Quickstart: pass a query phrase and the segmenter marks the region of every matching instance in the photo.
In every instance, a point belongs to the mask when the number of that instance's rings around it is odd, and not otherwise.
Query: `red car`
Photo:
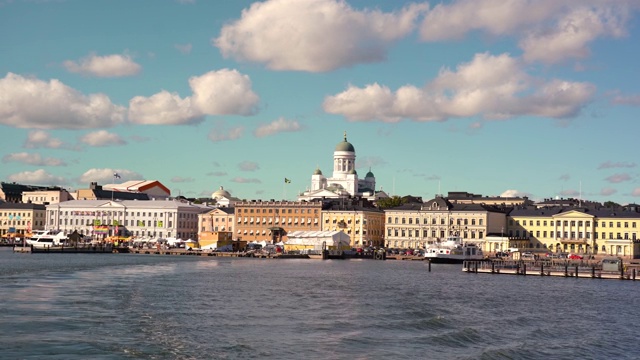
[[[582,255],[574,254],[569,254],[568,259],[575,260],[582,260],[583,258],[583,256]]]

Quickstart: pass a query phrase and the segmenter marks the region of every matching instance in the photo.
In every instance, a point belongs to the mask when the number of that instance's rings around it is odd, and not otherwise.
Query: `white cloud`
[[[63,160],[51,157],[47,158],[42,158],[41,154],[34,153],[30,153],[23,152],[19,153],[13,153],[5,155],[2,159],[3,163],[12,162],[19,162],[31,165],[40,166],[65,166],[67,165]]]
[[[212,129],[208,136],[211,141],[216,142],[232,140],[238,139],[242,137],[244,131],[244,127],[240,126],[236,127],[232,127],[228,129],[223,124],[219,124],[213,129]]]
[[[225,115],[229,114],[246,115],[250,115],[256,113],[259,98],[252,90],[252,84],[249,77],[240,73],[236,70],[224,69],[216,71],[212,71],[200,76],[194,76],[189,79],[189,83],[193,93],[192,101],[194,106],[204,114],[213,115]]]
[[[100,184],[106,184],[114,182],[114,173],[116,173],[121,177],[115,181],[122,182],[132,180],[140,180],[145,178],[142,175],[136,172],[128,170],[122,169],[100,168],[102,169],[94,168],[88,170],[84,173],[78,179],[79,183],[87,184],[92,182],[96,182]]]
[[[240,170],[245,171],[254,171],[260,169],[260,167],[258,163],[250,161],[244,161],[240,163],[239,162],[238,166]]]
[[[109,132],[105,130],[100,130],[98,131],[92,132],[85,135],[80,138],[80,141],[88,145],[96,147],[101,147],[117,145],[123,145],[128,143],[117,134]]]
[[[63,147],[64,143],[60,139],[52,138],[48,132],[41,130],[33,130],[28,133],[27,141],[26,139],[24,146],[26,148],[50,148],[55,149]]]
[[[535,116],[557,118],[568,118],[577,115],[583,106],[590,102],[595,92],[595,87],[588,83],[570,82],[557,79],[548,80],[533,78],[524,71],[524,64],[506,54],[495,56],[484,53],[476,55],[471,62],[459,65],[456,70],[442,69],[439,76],[422,88],[411,85],[402,86],[395,93],[385,86],[374,83],[361,88],[350,86],[344,92],[325,98],[323,106],[325,112],[342,115],[353,121],[381,120],[387,122],[397,122],[404,118],[419,121],[442,121],[449,118],[462,117],[481,116],[486,119],[504,119],[520,116]]]
[[[272,135],[283,132],[295,132],[299,131],[303,128],[297,121],[293,120],[287,120],[283,118],[280,118],[268,124],[260,125],[254,132],[254,136],[260,138]]]
[[[132,60],[130,56],[117,54],[103,56],[99,56],[95,54],[91,54],[86,57],[81,59],[78,62],[69,60],[63,62],[64,67],[69,71],[73,73],[77,73],[90,76],[103,77],[122,77],[136,75],[141,71],[141,66]]]
[[[523,58],[529,61],[541,61],[547,63],[554,63],[569,58],[583,58],[589,54],[588,44],[601,37],[619,37],[625,35],[625,29],[630,13],[640,8],[639,2],[632,0],[581,0],[577,2],[573,0],[459,0],[446,4],[438,4],[426,15],[420,29],[421,38],[426,41],[439,41],[462,38],[471,31],[479,31],[495,36],[514,36],[520,39],[519,43],[524,52]]]
[[[399,11],[386,13],[376,10],[355,10],[343,0],[270,0],[255,3],[243,11],[240,19],[223,27],[220,36],[211,42],[221,50],[223,56],[247,61],[263,63],[270,69],[279,70],[294,70],[314,72],[324,72],[361,63],[379,62],[385,59],[387,50],[392,42],[405,36],[414,29],[416,18],[428,8],[428,4],[411,4]]]
[[[499,196],[502,197],[512,198],[515,197],[531,197],[531,194],[526,192],[523,192],[518,190],[512,189],[510,189],[505,191]]]
[[[129,120],[135,123],[142,124],[173,125],[196,124],[203,121],[205,115],[251,115],[256,112],[259,98],[252,90],[252,83],[248,76],[240,73],[236,70],[224,69],[216,71],[211,71],[200,76],[190,77],[189,82],[193,96],[182,98],[176,93],[170,93],[164,90],[150,97],[136,96],[130,100],[129,109]]]
[[[56,185],[58,186],[67,184],[66,178],[55,176],[46,172],[43,168],[35,171],[27,171],[14,174],[8,176],[9,181],[34,185]]]
[[[623,95],[617,94],[619,95],[615,95],[611,101],[614,104],[619,105],[623,105],[640,106],[640,95]]]
[[[637,188],[636,188],[632,191],[631,196],[637,197],[640,196],[640,187],[639,187]]]
[[[29,128],[52,129],[58,128],[75,129],[84,129],[114,126],[124,121],[124,108],[113,104],[105,94],[91,94],[86,96],[55,79],[46,82],[38,79],[25,77],[9,72],[4,78],[0,79],[0,124],[20,128]]]
[[[262,182],[258,179],[254,178],[234,177],[236,178],[231,179],[231,182],[242,183],[260,183]]]
[[[164,90],[149,97],[137,96],[131,99],[129,105],[129,120],[134,123],[141,124],[171,125],[190,124],[194,124],[202,122],[204,118],[201,113],[192,107],[190,97],[183,99],[176,93],[170,93]]]
[[[190,43],[186,43],[188,44],[175,44],[174,46],[177,50],[183,54],[190,54],[192,50],[192,44]]]

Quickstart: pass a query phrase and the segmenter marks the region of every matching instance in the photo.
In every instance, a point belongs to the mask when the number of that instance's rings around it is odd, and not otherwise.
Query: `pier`
[[[594,261],[582,261],[578,262],[566,261],[532,261],[488,260],[486,261],[464,261],[462,271],[464,272],[477,274],[481,273],[485,274],[508,275],[533,276],[546,276],[576,278],[608,279],[629,280],[635,281],[637,276],[640,276],[638,264],[626,263],[621,266],[617,269],[603,269],[602,263]]]

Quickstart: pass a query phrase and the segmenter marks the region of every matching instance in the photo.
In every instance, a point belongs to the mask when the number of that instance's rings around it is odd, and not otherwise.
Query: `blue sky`
[[[161,181],[176,195],[206,197],[221,186],[242,199],[295,199],[296,194],[307,189],[316,166],[331,176],[333,151],[345,131],[357,154],[357,172],[362,176],[371,168],[379,187],[391,194],[420,196],[430,200],[437,192],[464,191],[485,195],[528,196],[537,200],[559,196],[625,203],[640,201],[637,140],[640,129],[640,2],[633,0],[516,0],[390,1],[376,0],[160,1],[44,1],[0,0],[0,179],[30,184],[58,185],[71,189],[86,188],[90,182],[111,183],[115,171],[125,180],[144,179]]]

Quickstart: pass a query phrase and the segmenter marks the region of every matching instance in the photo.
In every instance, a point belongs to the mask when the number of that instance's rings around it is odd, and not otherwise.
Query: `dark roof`
[[[144,193],[123,192],[106,190],[98,189],[93,190],[96,199],[105,200],[109,200],[113,197],[114,200],[150,200],[148,194]]]
[[[217,209],[222,211],[230,215],[234,215],[235,213],[235,208],[233,207],[218,207]]]
[[[46,210],[46,209],[45,205],[41,204],[25,203],[0,203],[0,209],[7,210]]]
[[[509,216],[540,217],[550,217],[554,215],[575,211],[591,215],[597,218],[640,218],[640,213],[638,208],[630,207],[632,208],[622,207],[611,208],[601,207],[560,207],[554,206],[541,208],[531,207],[515,207],[509,212]]]
[[[19,194],[26,191],[54,190],[62,190],[62,188],[58,186],[49,186],[27,185],[14,183],[0,182],[0,186],[5,193],[17,193]]]

